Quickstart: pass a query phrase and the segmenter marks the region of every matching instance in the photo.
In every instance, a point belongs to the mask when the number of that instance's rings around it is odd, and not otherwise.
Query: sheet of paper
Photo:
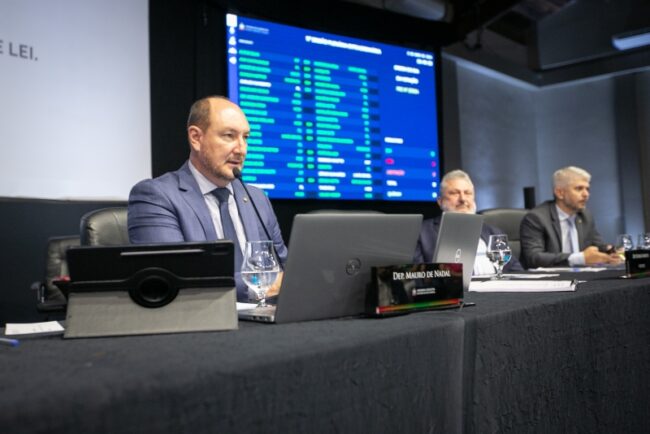
[[[505,277],[513,279],[541,279],[551,277],[558,277],[560,274],[550,274],[546,273],[536,274],[530,274],[520,273],[522,274],[514,273],[504,273]],[[478,277],[473,276],[472,279],[483,280],[490,277],[492,276],[476,276]]]
[[[472,281],[468,291],[481,292],[551,292],[574,291],[577,283],[575,280],[560,280],[556,281],[542,280],[491,280],[487,281]]]
[[[553,273],[562,272],[597,272],[606,270],[612,268],[604,267],[549,267],[547,268],[541,267],[539,268],[531,269],[531,271],[542,272],[549,272]]]
[[[64,333],[64,328],[58,321],[51,321],[47,322],[27,323],[6,323],[5,335],[16,335],[39,334],[45,334]]]

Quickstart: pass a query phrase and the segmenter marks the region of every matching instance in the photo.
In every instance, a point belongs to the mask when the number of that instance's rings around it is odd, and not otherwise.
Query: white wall
[[[637,226],[643,221],[645,224],[645,230],[650,231],[650,193],[650,70],[639,73],[635,75],[635,85],[634,89],[637,103],[635,108],[636,118],[636,127],[635,132],[639,138],[639,151],[640,156],[639,161],[641,167],[642,183],[642,187],[638,193],[633,196],[633,201],[645,200],[644,213],[638,220]]]
[[[588,206],[594,215],[600,232],[606,240],[613,243],[621,230],[620,223],[622,213],[617,152],[614,82],[612,78],[604,78],[541,89],[537,93],[537,153],[540,193],[545,197],[552,197],[551,174],[561,166],[573,165],[581,167],[592,174],[591,195]]]
[[[0,5],[0,197],[126,199],[132,184],[151,175],[151,148],[148,15],[148,0],[1,0]]]
[[[631,112],[639,114],[639,128],[643,129],[643,119],[649,112],[650,102],[642,100],[644,94],[622,95],[615,83],[621,77],[607,76],[539,88],[474,64],[450,56],[444,61],[455,62],[459,141],[461,152],[460,166],[472,176],[476,189],[478,208],[507,207],[523,207],[523,186],[535,186],[537,203],[552,198],[551,177],[554,170],[567,165],[578,165],[592,173],[592,195],[588,206],[595,216],[600,231],[607,241],[614,242],[616,235],[625,231],[634,234],[644,231],[642,226],[643,202],[632,208],[623,203],[623,191],[629,197],[640,197],[629,193],[631,188],[640,188],[641,183],[639,145],[643,135],[639,133],[631,134],[623,144],[619,130],[623,124],[617,107],[628,107]],[[647,80],[640,80],[636,87],[643,91],[647,90]],[[445,171],[458,168],[445,163]],[[646,78],[648,73],[632,72]],[[446,99],[454,97],[446,94]]]
[[[457,65],[458,83],[458,106],[460,121],[460,134],[462,162],[463,167],[472,177],[477,189],[477,206],[481,209],[506,206],[515,207],[524,207],[523,187],[536,185],[537,177],[537,166],[534,158],[530,158],[530,149],[534,150],[536,139],[535,92],[531,91],[532,87],[499,74],[491,74],[489,70],[477,68],[467,63]],[[452,170],[453,166],[445,169]]]

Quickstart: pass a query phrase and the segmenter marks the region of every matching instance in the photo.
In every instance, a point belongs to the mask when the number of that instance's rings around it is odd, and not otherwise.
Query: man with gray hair
[[[565,266],[580,266],[598,264],[615,264],[620,262],[619,257],[611,251],[612,246],[605,243],[596,228],[592,214],[585,208],[590,194],[590,185],[591,175],[583,169],[573,166],[568,166],[556,171],[553,176],[553,190],[555,199],[541,204],[529,212],[522,221],[520,228],[522,255],[522,262],[527,268]]]
[[[438,204],[443,212],[454,212],[472,214],[476,213],[476,205],[473,184],[468,174],[461,170],[453,170],[443,177],[440,184],[440,194],[438,198]],[[423,221],[414,259],[415,263],[431,262],[437,241],[440,226],[441,216]],[[494,267],[486,256],[488,235],[504,233],[499,229],[484,222],[477,248],[477,254],[474,265],[473,274],[477,275],[494,274]],[[514,257],[505,265],[504,271],[519,271],[524,270],[518,260]]]

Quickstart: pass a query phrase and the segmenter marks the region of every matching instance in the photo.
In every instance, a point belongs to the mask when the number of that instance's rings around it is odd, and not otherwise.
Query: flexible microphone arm
[[[252,205],[260,223],[266,235],[268,240],[273,241],[269,233],[253,200],[251,195],[242,179],[241,180],[242,175],[241,171],[238,167],[234,167],[232,172],[235,178],[238,179],[241,184],[249,197]]]

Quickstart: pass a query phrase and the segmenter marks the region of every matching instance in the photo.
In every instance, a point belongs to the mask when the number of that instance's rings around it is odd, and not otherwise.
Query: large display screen
[[[298,199],[430,201],[438,196],[439,163],[438,110],[436,92],[436,64],[439,60],[437,53],[331,34],[229,14],[226,18],[229,97],[240,105],[248,117],[251,129],[243,180],[264,189],[270,198]]]

